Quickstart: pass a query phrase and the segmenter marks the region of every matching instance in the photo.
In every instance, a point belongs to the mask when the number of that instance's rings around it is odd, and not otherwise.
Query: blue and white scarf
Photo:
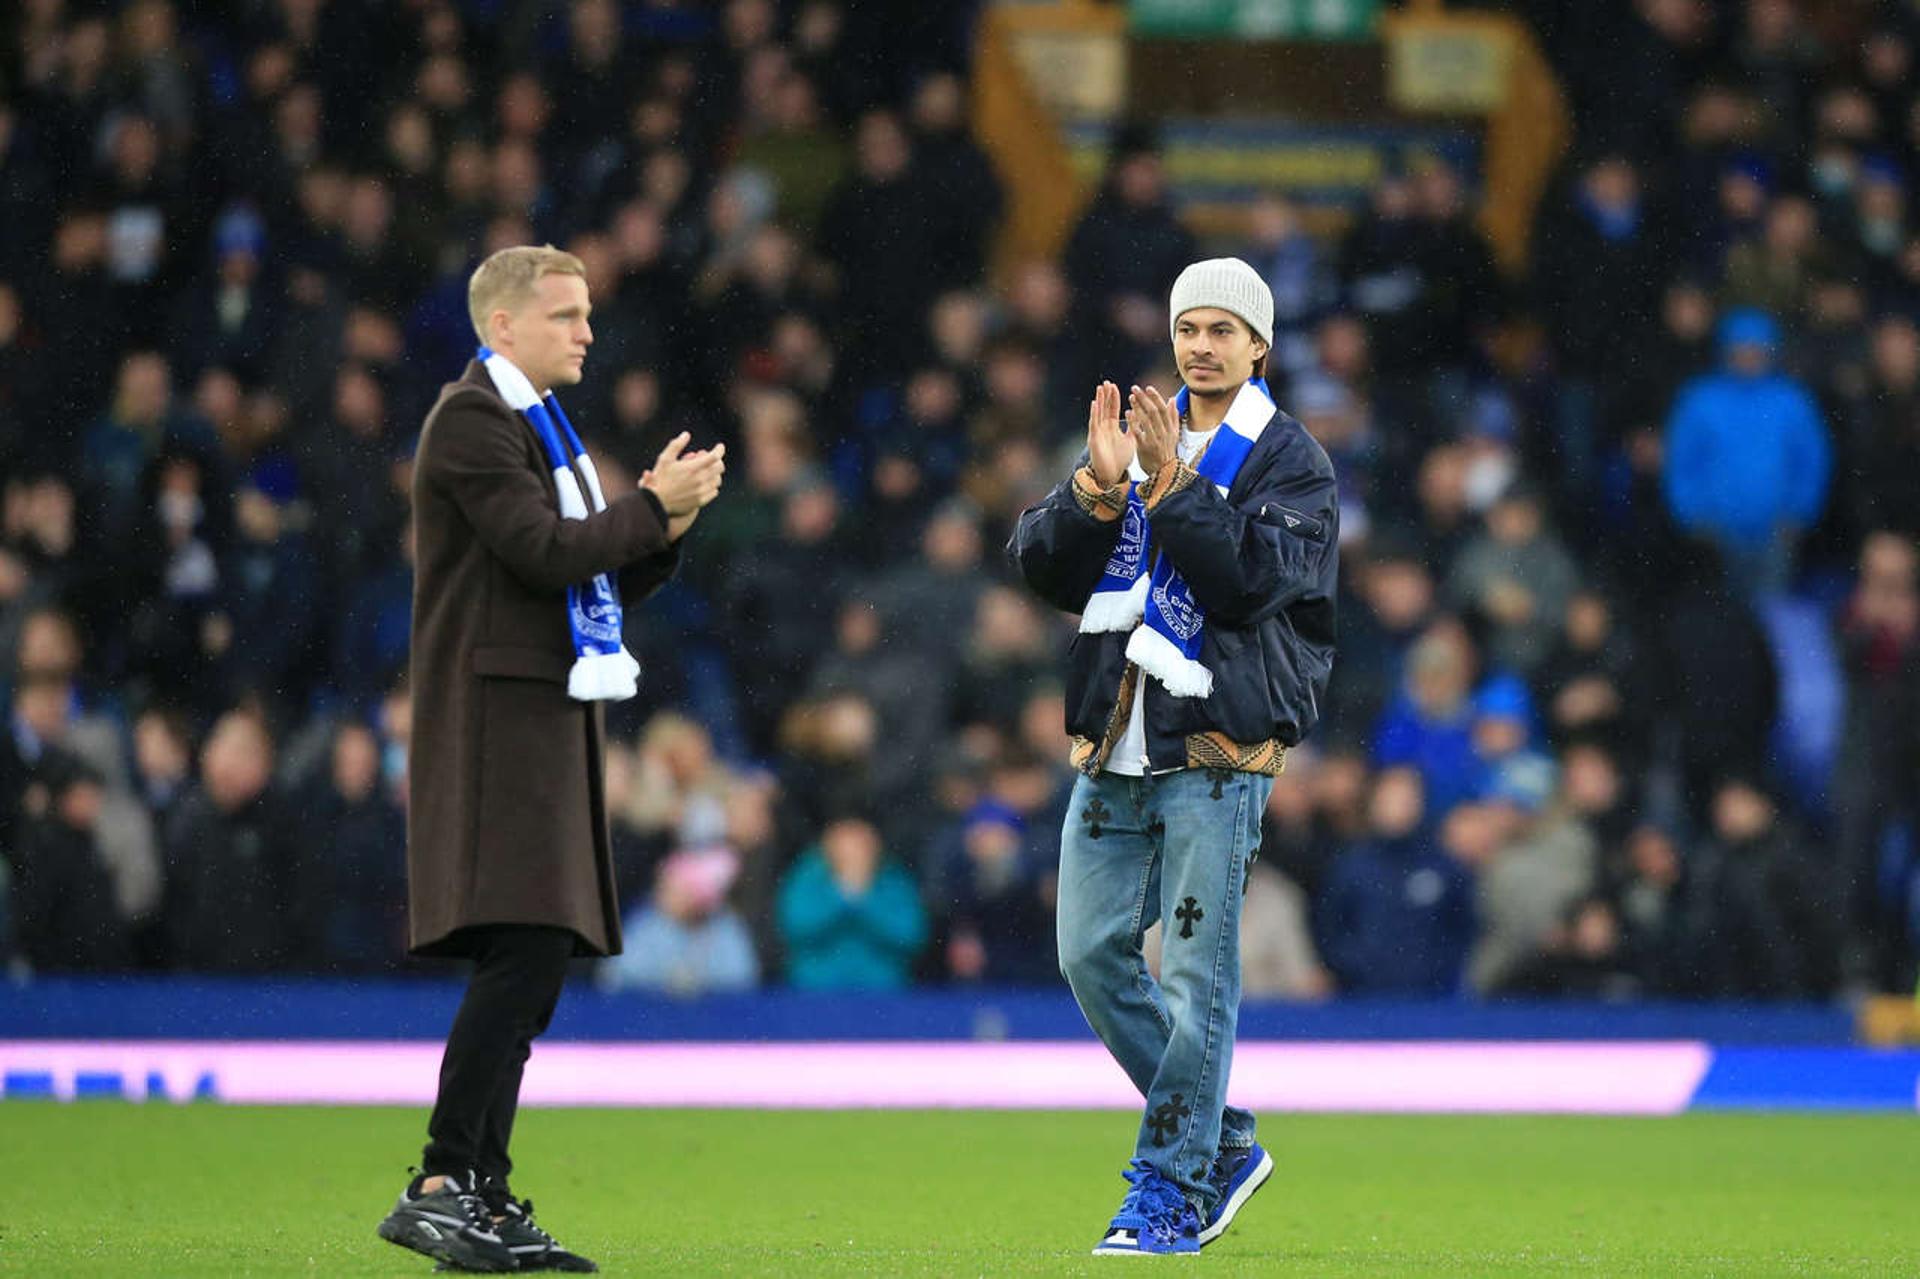
[[[603,572],[585,583],[567,587],[567,614],[576,657],[568,678],[568,695],[580,701],[622,700],[635,696],[640,666],[623,644],[623,611],[615,582]],[[567,519],[585,519],[590,512],[572,466],[577,466],[595,512],[607,509],[595,466],[552,393],[542,399],[521,370],[510,361],[482,345],[476,354],[505,401],[525,418],[544,447],[558,495],[560,515]]]
[[[1120,539],[1080,619],[1080,633],[1099,633],[1132,630],[1125,655],[1177,697],[1206,697],[1212,692],[1213,674],[1198,660],[1206,623],[1205,613],[1167,555],[1149,572],[1151,557],[1150,529],[1139,486],[1149,478],[1135,461],[1128,470],[1135,483],[1129,493]],[[1242,386],[1196,469],[1225,499],[1240,469],[1277,410],[1264,379],[1254,378]],[[1174,408],[1184,421],[1189,408],[1190,393],[1183,387],[1174,398]]]

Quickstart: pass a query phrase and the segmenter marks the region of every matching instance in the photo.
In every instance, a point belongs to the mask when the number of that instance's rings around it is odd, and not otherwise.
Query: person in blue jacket
[[[1746,307],[1727,313],[1720,328],[1723,369],[1694,378],[1681,388],[1668,422],[1664,479],[1667,504],[1680,527],[1717,545],[1733,580],[1752,599],[1779,592],[1790,584],[1800,536],[1821,516],[1832,468],[1830,444],[1813,395],[1798,380],[1774,368],[1780,331],[1767,313]]]
[[[1062,970],[1087,1020],[1145,1098],[1125,1198],[1096,1253],[1192,1253],[1219,1235],[1274,1165],[1255,1140],[1253,1115],[1224,1103],[1240,1002],[1239,920],[1248,867],[1261,842],[1261,813],[1285,756],[1317,723],[1333,658],[1339,511],[1334,472],[1322,447],[1272,400],[1260,373],[1272,339],[1273,297],[1257,271],[1235,258],[1191,264],[1174,281],[1169,307],[1173,354],[1186,388],[1169,401],[1153,387],[1133,387],[1124,431],[1119,387],[1103,382],[1089,406],[1088,449],[1074,473],[1019,519],[1009,550],[1030,589],[1081,622],[1068,656],[1067,721],[1077,778],[1062,836],[1056,932]],[[1142,961],[1141,937],[1155,918],[1163,924],[1162,968],[1157,982]]]
[[[1319,910],[1323,957],[1345,994],[1444,997],[1458,993],[1476,929],[1473,875],[1441,847],[1425,811],[1420,773],[1410,766],[1386,768],[1376,779],[1369,803],[1369,836],[1342,854],[1330,870]]]

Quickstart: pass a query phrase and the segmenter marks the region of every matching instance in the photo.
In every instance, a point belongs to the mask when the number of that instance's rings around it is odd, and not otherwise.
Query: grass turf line
[[[1915,1275],[1920,1268],[1920,1116],[1697,1114],[1672,1119],[1434,1116],[1269,1116],[1262,1131],[1279,1169],[1233,1230],[1198,1262],[1105,1261],[1085,1256],[1119,1200],[1133,1126],[1121,1113],[547,1111],[524,1112],[516,1137],[516,1189],[536,1200],[543,1224],[617,1275],[1110,1275],[1116,1265],[1193,1264],[1218,1274],[1348,1276],[1593,1274],[1612,1276]],[[425,1122],[417,1110],[0,1102],[0,1272],[48,1275],[429,1275],[431,1264],[377,1240],[372,1230],[400,1188]]]

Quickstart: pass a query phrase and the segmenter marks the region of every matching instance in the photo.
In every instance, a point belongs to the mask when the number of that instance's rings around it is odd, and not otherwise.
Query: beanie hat
[[[1743,307],[1729,311],[1721,320],[1718,336],[1723,351],[1736,346],[1755,345],[1775,350],[1781,341],[1778,325],[1768,313],[1757,308]]]
[[[1184,269],[1174,282],[1170,299],[1170,330],[1177,325],[1180,316],[1190,310],[1209,307],[1225,310],[1241,318],[1264,343],[1271,344],[1274,306],[1271,290],[1255,269],[1239,258],[1218,258],[1195,262]]]

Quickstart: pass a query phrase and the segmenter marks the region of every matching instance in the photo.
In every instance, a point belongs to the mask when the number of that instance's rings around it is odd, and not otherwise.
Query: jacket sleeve
[[[1062,611],[1077,614],[1085,608],[1117,543],[1122,522],[1113,512],[1110,495],[1093,494],[1084,454],[1077,472],[1020,516],[1007,549],[1028,587],[1039,597]],[[1122,491],[1118,500],[1123,509],[1126,497]],[[1103,495],[1109,505],[1100,504]]]
[[[527,465],[521,425],[503,411],[496,413],[479,404],[443,412],[421,457],[426,483],[446,494],[472,526],[481,542],[523,583],[535,590],[559,590],[598,574],[612,572],[670,549],[656,505],[637,491],[613,500],[606,509],[579,520],[564,519],[549,499],[541,477]]]
[[[665,550],[628,564],[619,572],[618,583],[622,603],[629,605],[640,602],[653,594],[676,574],[679,563],[678,543],[674,543]]]
[[[1276,458],[1242,507],[1230,504],[1217,489],[1184,463],[1170,460],[1143,488],[1152,542],[1167,554],[1209,616],[1233,627],[1251,626],[1328,587],[1327,573],[1338,542],[1338,499],[1332,469],[1290,451]]]
[[[678,541],[666,541],[664,548],[628,563],[619,571],[618,584],[622,601],[627,604],[638,603],[657,591],[678,572],[685,536]],[[663,507],[651,492],[640,490],[639,498],[653,508],[653,513],[664,529],[668,522]]]

